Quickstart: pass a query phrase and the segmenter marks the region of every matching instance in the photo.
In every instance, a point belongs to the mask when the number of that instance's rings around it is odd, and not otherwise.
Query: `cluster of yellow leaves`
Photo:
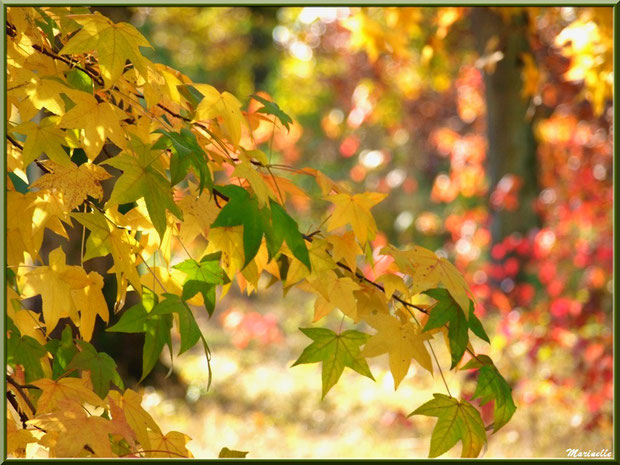
[[[7,454],[16,456],[35,455],[41,446],[48,451],[50,457],[92,457],[101,458],[124,457],[165,457],[170,458],[193,457],[186,447],[189,437],[181,433],[174,431],[164,434],[148,412],[141,407],[142,396],[129,388],[123,394],[112,390],[103,400],[95,394],[88,378],[64,378],[53,380],[44,378],[31,383],[37,387],[29,390],[40,392],[33,417],[26,422],[28,429],[18,428],[12,415],[8,411]]]
[[[471,291],[454,266],[429,250],[417,246],[404,252],[387,245],[379,254],[393,258],[393,265],[373,283],[361,271],[374,266],[372,244],[378,232],[371,210],[387,196],[378,192],[352,193],[314,169],[298,170],[295,174],[313,176],[332,210],[325,220],[326,230],[303,235],[308,254],[300,259],[299,246],[286,230],[274,257],[261,227],[259,248],[252,260],[246,261],[246,223],[212,227],[227,199],[213,188],[211,173],[251,192],[259,211],[257,223],[274,203],[285,204],[288,198],[305,199],[309,196],[289,179],[274,175],[266,154],[256,144],[253,132],[264,125],[276,127],[275,119],[241,110],[242,104],[233,95],[206,84],[194,83],[182,74],[144,58],[139,49],[151,45],[131,24],[116,24],[99,14],[76,14],[69,8],[9,8],[8,20],[11,25],[7,49],[12,174],[29,186],[25,193],[18,190],[19,182],[8,193],[8,263],[16,269],[17,290],[11,288],[11,300],[41,295],[43,321],[32,311],[14,308],[10,314],[22,334],[41,339],[40,327],[49,335],[64,317],[72,321],[86,342],[91,339],[97,315],[106,323],[110,314],[102,293],[103,275],[83,270],[83,262],[111,254],[117,286],[115,310],[123,309],[127,291],[184,294],[187,273],[170,266],[176,250],[197,258],[219,252],[219,265],[231,280],[219,288],[220,300],[235,282],[247,294],[257,291],[262,273],[271,275],[271,282],[282,281],[285,293],[292,285],[316,295],[314,321],[320,320],[337,309],[356,323],[364,322],[376,331],[362,349],[363,358],[387,354],[396,389],[406,375],[413,359],[432,374],[433,369],[427,348],[432,332],[425,333],[411,312],[413,297],[442,283],[467,316]],[[30,442],[46,447],[52,457],[116,456],[191,457],[185,446],[189,438],[175,431],[165,435],[140,405],[140,398],[134,391],[110,392],[103,400],[94,393],[89,379],[62,377],[56,380],[41,378],[32,383],[42,392],[29,425],[40,429],[23,432],[12,422],[10,429],[12,450],[20,455]],[[394,33],[385,34],[370,17],[357,15],[349,21],[358,45],[371,36],[367,50],[373,60],[385,49],[406,55],[405,40]],[[68,265],[62,247],[52,250],[46,260],[39,255],[46,228],[68,240],[65,224],[80,226],[86,239],[79,265]],[[386,24],[416,33],[417,10],[387,9]],[[24,170],[35,161],[46,173],[30,184]],[[185,300],[194,305],[204,305],[202,291]],[[36,25],[42,22],[56,24],[47,34]],[[446,29],[459,16],[453,14],[441,20]],[[193,99],[189,87],[202,95]],[[36,325],[24,322],[36,316]]]

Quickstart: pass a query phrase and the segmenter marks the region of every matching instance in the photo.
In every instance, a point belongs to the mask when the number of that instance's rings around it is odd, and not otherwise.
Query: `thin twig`
[[[34,406],[27,395],[24,392],[21,385],[14,380],[11,376],[7,374],[6,377],[7,381],[15,388],[22,398],[31,411],[33,415],[35,414],[36,410]],[[37,386],[33,386],[34,389]]]

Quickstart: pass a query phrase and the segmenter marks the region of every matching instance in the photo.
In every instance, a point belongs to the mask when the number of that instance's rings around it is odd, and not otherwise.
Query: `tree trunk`
[[[536,149],[531,122],[526,118],[527,102],[521,95],[522,83],[521,74],[522,62],[520,55],[529,49],[527,38],[527,12],[516,12],[505,19],[496,12],[486,7],[473,7],[470,19],[476,45],[482,61],[496,50],[504,55],[495,65],[489,64],[483,68],[486,95],[488,151],[487,156],[487,170],[490,182],[490,194],[497,188],[500,181],[505,175],[516,175],[522,182],[518,195],[519,205],[515,210],[509,211],[501,206],[492,210],[491,229],[493,244],[497,243],[513,232],[524,233],[539,224],[533,203],[538,194],[536,154]],[[488,47],[495,42],[497,47]]]

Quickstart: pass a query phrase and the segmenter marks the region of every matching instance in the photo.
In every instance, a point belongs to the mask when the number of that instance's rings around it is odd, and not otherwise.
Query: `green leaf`
[[[95,348],[86,341],[78,340],[77,343],[81,350],[74,357],[67,368],[70,369],[77,369],[89,371],[94,392],[100,397],[104,399],[109,391],[111,381],[120,388],[124,390],[124,385],[117,371],[115,362],[108,354],[101,352],[97,352]]]
[[[447,289],[440,288],[426,290],[424,294],[428,295],[438,301],[432,308],[427,322],[423,329],[425,331],[441,327],[447,323],[449,323],[448,335],[451,358],[451,369],[455,367],[462,358],[467,348],[468,340],[468,322],[463,311],[459,305],[454,299]]]
[[[66,75],[67,80],[70,85],[74,88],[88,93],[93,94],[94,90],[94,86],[92,78],[84,72],[76,68],[72,68]]]
[[[462,443],[462,457],[474,458],[478,456],[483,446],[487,441],[485,427],[478,411],[468,402],[464,400],[459,401],[452,397],[442,394],[434,393],[434,399],[421,406],[408,416],[421,415],[437,417],[438,419],[432,434],[429,454],[429,458],[439,457],[453,447],[460,439]]]
[[[146,323],[150,313],[153,308],[159,301],[158,296],[150,289],[146,287],[142,287],[142,301],[126,310],[121,316],[120,320],[114,325],[106,329],[106,331],[111,332],[138,333],[145,331]]]
[[[46,355],[47,351],[37,340],[29,336],[22,336],[8,316],[6,321],[9,321],[10,336],[7,340],[7,363],[14,366],[18,364],[24,366],[25,379],[27,383],[45,377],[41,363],[41,358]]]
[[[272,257],[280,247],[284,240],[295,257],[301,261],[311,271],[311,267],[308,250],[304,239],[299,231],[297,222],[291,217],[288,214],[282,206],[272,200],[271,202],[272,222],[273,234],[275,238],[273,244],[277,244],[276,251],[270,250],[269,252]]]
[[[477,387],[472,399],[481,398],[481,406],[494,400],[494,433],[506,424],[511,418],[516,410],[516,406],[513,401],[511,388],[497,369],[492,363],[490,364],[485,364],[479,370]]]
[[[202,294],[206,309],[211,317],[215,307],[215,286],[218,284],[224,284],[230,282],[228,277],[220,265],[220,256],[215,254],[211,254],[202,258],[200,262],[190,259],[173,266],[188,275],[183,285],[182,300],[188,300],[200,292]]]
[[[300,330],[314,342],[306,347],[298,359],[293,365],[322,362],[322,399],[337,382],[346,366],[369,378],[374,380],[365,358],[361,356],[360,346],[364,344],[369,339],[370,335],[354,330],[348,330],[341,334],[337,334],[327,328],[300,328]]]
[[[258,112],[267,114],[271,114],[279,119],[283,126],[287,128],[287,131],[291,131],[289,125],[293,122],[291,117],[287,114],[274,102],[269,101],[257,95],[252,95],[251,97],[264,105],[258,111]]]
[[[128,151],[118,155],[101,163],[110,165],[124,172],[116,182],[109,200],[109,205],[115,205],[134,202],[140,198],[144,198],[149,216],[160,237],[164,235],[167,226],[166,215],[166,209],[182,220],[182,212],[174,202],[170,182],[162,173],[161,163],[159,162],[160,152],[152,149],[151,145],[143,143],[140,139],[133,137],[128,144]]]
[[[211,174],[207,164],[207,160],[204,152],[198,143],[195,135],[188,128],[182,128],[180,133],[159,129],[153,132],[165,135],[155,143],[154,148],[158,148],[162,147],[161,142],[170,142],[172,146],[171,169],[170,167],[172,185],[175,185],[186,177],[189,167],[193,166],[195,171],[199,177],[199,194],[203,192],[204,187],[213,188],[213,182]]]
[[[222,448],[218,456],[218,458],[246,458],[248,451],[242,451],[227,449],[229,448],[225,447],[223,448]]]
[[[143,349],[143,368],[140,383],[148,375],[155,365],[165,345],[168,345],[170,351],[172,350],[171,335],[171,331],[173,319],[171,314],[149,316],[145,326],[145,341]]]
[[[179,296],[172,294],[164,294],[165,300],[155,306],[149,316],[151,319],[153,315],[168,315],[174,313],[179,314],[179,331],[181,338],[181,346],[179,354],[180,355],[195,345],[201,338],[202,334],[187,303],[182,300]]]
[[[53,379],[56,379],[66,372],[67,367],[73,358],[78,352],[78,350],[73,341],[73,336],[71,327],[66,325],[61,335],[61,339],[52,339],[46,343],[46,349],[53,355],[52,372]]]
[[[258,207],[258,203],[255,197],[251,197],[249,193],[241,187],[234,185],[228,185],[224,186],[217,186],[217,190],[221,192],[230,199],[220,212],[211,227],[229,227],[243,225],[243,238],[244,254],[245,258],[244,267],[255,257],[259,249],[266,228],[265,222]]]
[[[488,343],[490,343],[489,338],[480,321],[477,317],[474,312],[474,306],[473,301],[470,300],[469,316],[468,323],[469,328],[474,334]]]

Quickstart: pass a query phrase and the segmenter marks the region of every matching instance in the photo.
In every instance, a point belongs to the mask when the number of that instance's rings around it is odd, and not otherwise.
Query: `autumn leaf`
[[[467,283],[454,265],[444,258],[440,258],[432,251],[422,247],[416,246],[405,251],[401,251],[392,246],[387,246],[381,250],[380,254],[392,256],[400,271],[412,277],[412,284],[409,290],[411,295],[415,295],[428,289],[435,288],[441,281],[464,312],[469,312],[469,297],[472,293]]]
[[[90,231],[86,244],[85,261],[95,257],[111,254],[114,262],[113,267],[107,272],[116,272],[117,282],[121,288],[123,282],[129,281],[137,291],[141,289],[140,277],[136,268],[137,264],[135,254],[137,244],[133,237],[128,234],[126,230],[117,228],[109,222],[103,214],[96,209],[91,213],[72,213],[71,217],[77,220]]]
[[[370,211],[371,208],[383,200],[387,194],[372,192],[365,193],[352,195],[342,193],[327,196],[325,199],[333,203],[335,208],[327,223],[327,230],[330,231],[349,224],[352,226],[355,235],[361,244],[365,244],[369,240],[374,239],[377,231],[376,223]]]
[[[121,127],[120,121],[126,118],[126,114],[118,107],[108,102],[99,102],[91,95],[84,92],[76,91],[71,93],[70,97],[76,105],[65,113],[60,120],[60,127],[83,130],[82,144],[89,160],[93,161],[99,154],[108,138],[119,147],[125,147],[125,133]]]
[[[483,446],[487,441],[485,427],[478,411],[466,400],[459,401],[452,397],[442,394],[434,393],[434,399],[424,404],[409,415],[421,415],[438,417],[438,421],[432,433],[429,458],[437,457],[448,451],[460,440],[462,444],[462,458],[474,458],[478,456]]]
[[[103,162],[123,171],[122,175],[116,182],[108,202],[109,206],[133,202],[143,197],[151,220],[160,237],[163,237],[167,224],[166,209],[182,220],[183,216],[181,211],[174,201],[172,195],[171,184],[163,174],[158,162],[162,152],[152,150],[151,145],[143,143],[140,139],[133,137],[130,142],[128,148],[129,152],[125,152]]]
[[[103,191],[100,182],[111,177],[101,166],[90,163],[84,163],[78,166],[71,162],[67,165],[61,165],[52,161],[47,161],[42,163],[49,171],[34,182],[31,186],[45,189],[49,189],[61,196],[68,210],[72,210],[81,204],[90,196],[96,199],[101,199],[103,195]]]
[[[138,441],[145,450],[151,450],[150,433],[156,433],[161,435],[161,430],[149,413],[141,407],[142,396],[131,389],[127,389],[122,394],[116,391],[110,391],[107,398],[119,408],[118,413],[122,412],[127,423],[131,428],[135,434]]]
[[[178,457],[194,458],[190,451],[186,448],[186,444],[192,439],[190,437],[182,433],[176,431],[172,431],[164,435],[159,432],[148,431],[148,433],[152,451],[146,453],[147,457],[157,457],[180,458]]]
[[[68,398],[58,399],[58,408],[47,414],[37,411],[37,417],[27,423],[44,430],[48,433],[59,431],[52,453],[57,457],[78,457],[84,447],[88,446],[94,453],[95,457],[114,457],[115,455],[112,450],[109,435],[120,433],[116,423],[102,417],[87,414],[80,404],[74,400]]]
[[[23,145],[22,156],[23,167],[27,166],[44,153],[52,160],[61,165],[67,165],[71,162],[69,156],[62,146],[73,147],[77,147],[77,142],[70,132],[62,130],[59,125],[59,117],[52,116],[42,119],[38,124],[29,120],[13,128],[11,132],[15,132],[25,135],[26,139]]]
[[[301,328],[299,329],[314,342],[306,347],[298,359],[292,366],[309,363],[322,362],[322,397],[324,398],[327,393],[338,381],[345,367],[348,367],[369,378],[374,380],[366,361],[360,353],[360,346],[368,340],[369,335],[353,330],[348,330],[338,335],[327,328]]]
[[[6,456],[25,457],[25,449],[28,443],[37,442],[37,438],[34,437],[31,431],[17,427],[16,423],[7,411],[6,427],[7,425],[6,434]]]
[[[203,96],[196,110],[196,120],[201,121],[221,117],[223,121],[223,126],[230,140],[235,147],[238,146],[241,136],[242,125],[245,125],[245,120],[240,110],[241,104],[233,95],[228,92],[219,93],[214,87],[207,84],[192,84]]]
[[[342,260],[354,271],[357,269],[357,256],[363,254],[363,252],[356,240],[353,232],[348,231],[341,235],[333,235],[327,236],[326,240],[332,245],[332,258],[337,262]]]
[[[389,365],[394,381],[395,390],[407,374],[412,359],[416,360],[420,365],[433,374],[432,362],[424,341],[429,339],[433,336],[422,334],[420,327],[416,324],[410,321],[403,324],[399,319],[389,314],[377,313],[378,314],[365,316],[365,320],[378,332],[367,341],[362,352],[363,357],[374,357],[387,352],[389,356]]]
[[[218,458],[246,458],[248,451],[244,451],[232,450],[226,447],[223,447],[220,452],[218,456]]]
[[[37,404],[36,416],[57,410],[59,404],[63,399],[70,400],[74,402],[81,401],[96,406],[105,407],[103,401],[92,391],[87,388],[84,380],[77,378],[66,377],[58,380],[53,380],[46,378],[40,379],[32,382],[32,384],[38,387],[42,392]]]
[[[142,55],[139,49],[140,46],[150,47],[149,43],[135,27],[127,23],[114,23],[102,15],[98,14],[91,14],[87,15],[73,15],[72,19],[85,26],[67,42],[59,54],[72,54],[95,51],[97,55],[100,69],[106,88],[110,87],[119,79],[128,59],[139,70],[142,75],[146,77],[146,67],[147,61]]]

